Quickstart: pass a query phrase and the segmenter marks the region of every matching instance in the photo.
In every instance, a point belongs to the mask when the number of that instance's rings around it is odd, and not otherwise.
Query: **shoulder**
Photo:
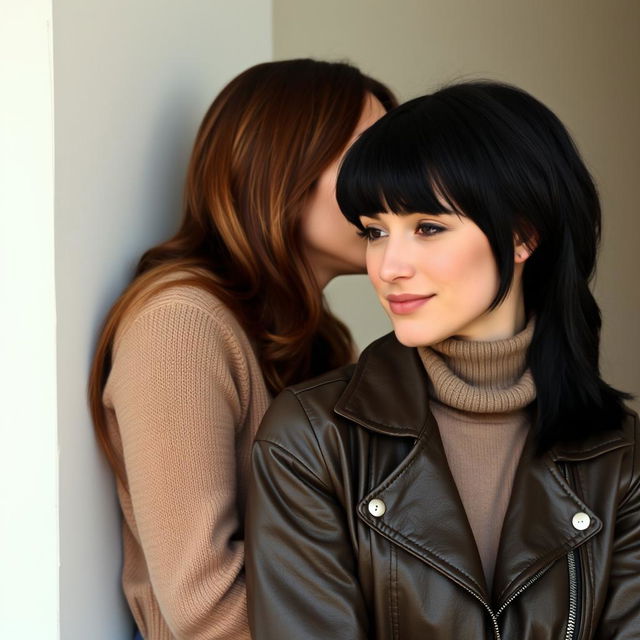
[[[640,423],[638,414],[627,407],[624,421],[621,428],[625,439],[631,443],[631,449],[628,457],[629,461],[628,475],[629,479],[628,483],[629,487],[636,486],[640,486]]]
[[[265,416],[257,436],[258,440],[267,441],[290,450],[298,450],[304,447],[304,432],[310,437],[306,444],[314,444],[317,430],[326,428],[327,423],[334,423],[333,410],[352,377],[355,366],[352,364],[332,371],[310,380],[287,388],[274,399]]]
[[[213,292],[202,286],[187,281],[188,273],[177,272],[151,283],[139,292],[129,305],[121,320],[118,333],[124,333],[131,325],[144,318],[159,312],[176,312],[182,309],[190,309],[214,320],[218,320],[233,327],[241,330],[235,317],[228,307]]]
[[[106,406],[130,397],[134,386],[141,395],[153,397],[160,392],[165,402],[177,402],[177,398],[189,398],[200,406],[224,402],[244,415],[256,401],[267,397],[261,370],[249,339],[230,309],[216,296],[205,288],[176,280],[152,285],[149,291],[143,291],[126,312],[120,321],[112,347],[111,365],[103,396]]]
[[[428,403],[424,392],[426,376],[415,349],[401,346],[392,332],[372,342],[363,352],[357,362],[288,388],[272,403],[258,436],[277,442],[292,441],[298,443],[300,425],[305,425],[322,439],[335,442],[335,437],[344,441],[352,437],[356,425],[367,425],[384,433],[405,433],[412,425],[425,423]]]
[[[333,410],[351,377],[355,365],[348,365],[307,382],[290,387],[281,392],[270,405],[262,421],[254,442],[254,458],[271,460],[286,459],[295,466],[301,465],[327,487],[335,485],[334,479],[340,475],[339,467],[340,453],[348,446],[349,436],[353,426],[340,418]]]
[[[620,427],[602,433],[600,437],[604,442],[600,450],[595,446],[594,451],[612,452],[619,454],[613,458],[603,458],[606,476],[600,480],[606,484],[606,478],[618,478],[616,483],[619,507],[624,510],[624,505],[632,505],[635,510],[640,504],[640,424],[637,413],[626,406],[623,421]]]
[[[211,291],[205,287],[186,280],[190,274],[177,272],[152,283],[138,293],[130,303],[119,323],[114,340],[114,356],[127,337],[137,334],[145,335],[145,341],[152,340],[168,345],[175,342],[182,344],[185,340],[226,345],[235,350],[249,354],[251,350],[247,335],[230,309]]]
[[[613,438],[617,438],[624,446],[623,448],[626,452],[626,457],[629,461],[629,472],[633,475],[640,476],[640,424],[638,414],[626,406],[623,421],[620,427],[607,433]]]
[[[263,385],[260,367],[249,339],[230,309],[216,296],[204,287],[180,279],[180,273],[170,278],[154,283],[138,294],[120,320],[113,343],[110,375],[105,389],[106,393],[118,382],[129,380],[132,375],[143,376],[142,372],[152,368],[156,375],[171,381],[172,386],[187,378],[191,384],[195,379],[204,386],[216,380],[218,387],[240,393],[244,397],[253,384]]]
[[[637,444],[640,437],[640,421],[637,412],[627,407],[625,412],[625,416],[622,429],[626,437],[631,440],[635,444]]]

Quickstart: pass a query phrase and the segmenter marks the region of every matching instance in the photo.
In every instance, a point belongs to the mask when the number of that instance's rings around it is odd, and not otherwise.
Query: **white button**
[[[382,500],[378,499],[372,499],[368,504],[368,509],[371,515],[378,517],[382,516],[386,510],[386,505]]]
[[[590,525],[590,516],[583,512],[578,512],[573,516],[572,520],[572,524],[574,528],[581,531],[587,529]]]

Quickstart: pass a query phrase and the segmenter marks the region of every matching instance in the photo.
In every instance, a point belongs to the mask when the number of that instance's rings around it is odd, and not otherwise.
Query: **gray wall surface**
[[[113,488],[113,478],[97,448],[85,398],[88,372],[96,338],[107,310],[131,277],[133,268],[142,251],[168,236],[175,228],[180,217],[183,180],[196,129],[211,101],[227,81],[250,65],[272,57],[271,0],[237,0],[233,4],[217,0],[184,0],[180,2],[135,1],[55,0],[53,14],[53,51],[55,106],[55,228],[58,384],[60,575],[60,637],[66,640],[112,640],[132,637],[130,616],[123,602],[120,585],[121,546],[119,518]]]

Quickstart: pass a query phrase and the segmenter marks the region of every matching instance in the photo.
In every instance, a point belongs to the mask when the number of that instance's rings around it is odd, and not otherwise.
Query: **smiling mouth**
[[[426,296],[419,296],[408,294],[404,294],[402,295],[390,295],[387,298],[391,312],[396,315],[404,315],[409,314],[421,307],[435,296],[435,294]]]

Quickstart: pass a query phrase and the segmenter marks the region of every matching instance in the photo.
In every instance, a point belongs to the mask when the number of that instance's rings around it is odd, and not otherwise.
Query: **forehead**
[[[352,142],[366,130],[387,113],[380,100],[370,93],[367,93],[364,101],[360,118],[357,124],[350,142]]]

